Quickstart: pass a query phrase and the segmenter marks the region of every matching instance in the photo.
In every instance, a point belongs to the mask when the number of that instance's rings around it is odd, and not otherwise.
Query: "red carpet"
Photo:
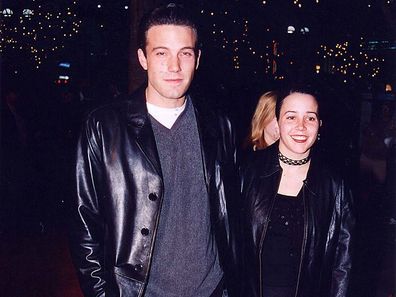
[[[53,231],[49,233],[24,235],[0,235],[0,296],[13,297],[83,297],[79,287],[75,272],[71,262],[66,235],[63,232],[57,233]]]

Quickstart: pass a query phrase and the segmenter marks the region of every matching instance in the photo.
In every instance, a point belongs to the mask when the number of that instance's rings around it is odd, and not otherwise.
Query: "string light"
[[[284,70],[285,65],[296,65],[292,67],[299,67],[300,60],[295,60],[295,51],[278,51],[277,55],[270,51],[271,46],[268,36],[273,36],[281,39],[278,45],[279,48],[289,48],[288,41],[286,36],[277,36],[278,29],[272,33],[270,28],[264,28],[264,32],[269,32],[260,36],[264,37],[251,36],[249,27],[252,26],[248,19],[237,11],[229,10],[231,15],[229,19],[220,21],[218,20],[210,22],[223,22],[216,25],[216,36],[220,27],[222,37],[213,41],[221,43],[219,48],[232,53],[231,57],[232,63],[235,69],[241,69],[246,63],[250,63],[253,67],[257,67],[253,61],[257,59],[263,64],[266,74],[271,74],[271,70],[277,68],[278,72],[276,76],[278,80],[285,75],[279,75],[279,72]],[[341,75],[348,84],[353,79],[365,79],[376,78],[382,75],[382,70],[385,63],[384,59],[380,59],[377,55],[381,55],[381,53],[373,51],[363,48],[363,37],[360,44],[352,39],[341,42],[324,45],[317,52],[316,62],[313,66],[312,71],[317,74],[326,73],[330,73],[336,75]],[[299,28],[290,28],[289,33],[295,32],[294,39],[302,35],[314,35],[317,28],[304,26]],[[298,8],[321,4],[320,0],[311,1],[311,4],[303,0],[291,0],[290,5]],[[272,4],[271,0],[259,0],[258,5],[268,5]],[[210,11],[217,16],[222,13],[219,11],[206,7]],[[386,0],[389,1],[393,3],[395,0]],[[254,35],[257,31],[255,27]],[[232,40],[231,44],[227,40]],[[254,26],[258,25],[255,21]],[[245,69],[254,69],[246,67]]]
[[[300,9],[302,6],[302,4],[300,0],[293,0],[293,5],[295,5],[299,7]],[[261,3],[264,5],[268,4],[269,1],[265,0],[261,0]],[[320,3],[320,0],[315,0],[315,3],[318,4]],[[388,0],[386,1],[390,1],[392,0]]]
[[[332,47],[327,45],[321,45],[319,51],[317,51],[317,55],[323,59],[322,68],[329,73],[342,75],[343,76],[348,76],[361,79],[362,78],[374,78],[380,75],[382,66],[386,59],[381,59],[371,54],[361,51],[355,57],[352,53],[352,46],[350,42],[346,41],[345,42],[336,44]],[[359,48],[363,48],[363,37],[360,40]]]
[[[257,31],[256,27],[257,23],[252,21],[242,14],[240,10],[231,8],[227,6],[212,5],[208,3],[199,10],[201,17],[206,18],[208,26],[208,33],[210,40],[216,47],[224,52],[226,57],[235,70],[248,69],[245,65],[250,62],[255,67],[264,67],[265,73],[271,75],[275,66],[280,69],[285,65],[298,65],[298,60],[287,55],[292,53],[278,51],[275,55],[273,51],[273,44],[276,43],[280,48],[285,45],[280,41],[275,41],[271,39],[279,39],[277,28],[273,30],[267,26],[262,28],[262,39],[252,36]],[[0,53],[15,50],[28,51],[36,63],[41,64],[52,53],[62,48],[62,43],[79,33],[81,22],[75,13],[76,9],[76,1],[69,1],[68,7],[56,10],[53,5],[31,5],[23,10],[16,10],[12,8],[4,8],[1,15],[1,38]],[[329,45],[323,45],[317,52],[316,64],[319,68],[313,65],[312,72],[317,73],[331,73],[347,77],[351,76],[356,78],[377,77],[381,71],[381,66],[384,62],[363,49],[362,41],[357,50],[349,42],[345,41]],[[315,4],[319,4],[320,0],[311,1],[297,0],[290,0],[289,5],[294,10],[309,7]],[[314,33],[316,28],[306,27],[297,27],[289,30],[294,32],[292,39],[303,34],[308,36]],[[276,1],[266,0],[258,0],[257,5],[262,6],[269,6]],[[107,6],[101,1],[93,7],[103,11]],[[97,27],[102,28],[107,27],[101,21]],[[394,0],[387,0],[387,4],[394,3]],[[128,9],[127,4],[120,9]],[[280,79],[285,75],[275,75]],[[36,2],[32,0],[32,4]]]
[[[60,49],[65,41],[78,34],[81,24],[81,20],[79,20],[75,12],[77,7],[77,1],[72,1],[67,8],[58,7],[52,3],[44,5],[38,5],[35,0],[32,0],[30,4],[26,3],[24,9],[15,9],[9,8],[5,9],[8,14],[6,17],[3,10],[0,26],[0,35],[2,36],[0,44],[0,53],[13,55],[13,52],[20,51],[27,53],[35,64],[35,68],[39,68],[45,59],[52,53]]]

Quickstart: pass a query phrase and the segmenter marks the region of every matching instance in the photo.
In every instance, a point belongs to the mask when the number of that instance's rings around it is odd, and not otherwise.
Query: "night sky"
[[[259,82],[264,79],[288,79],[295,72],[311,75],[315,72],[315,64],[324,67],[330,63],[339,67],[344,60],[324,61],[322,45],[335,51],[338,44],[348,43],[347,63],[362,62],[355,75],[350,71],[342,79],[364,82],[366,85],[373,83],[372,70],[381,67],[373,82],[394,82],[395,48],[395,0],[380,1],[368,0],[355,1],[327,0],[285,0],[203,1],[179,1],[195,13],[200,24],[204,52],[203,61],[203,71],[210,71],[217,79],[221,79],[227,73],[226,81],[241,81],[248,76]],[[34,74],[37,66],[54,75],[54,67],[59,60],[71,60],[76,76],[87,76],[95,80],[99,71],[122,81],[126,81],[129,31],[129,1],[60,1],[19,1],[7,0],[2,3],[2,9],[9,8],[15,12],[11,17],[2,16],[2,28],[5,38],[2,43],[4,68],[8,71],[18,70],[19,74],[25,72]],[[387,41],[392,43],[393,49],[366,51],[369,41]],[[25,18],[23,23],[19,22],[24,7],[33,10],[32,18]],[[31,51],[32,46],[43,52],[39,66]],[[34,40],[21,34],[36,29]],[[362,48],[370,65],[363,66]],[[287,34],[287,26],[294,26],[295,30],[294,34]],[[327,69],[328,73],[338,75],[340,70]],[[51,18],[47,20],[43,17],[48,12],[52,13]],[[279,56],[275,56],[273,48],[275,42]],[[277,64],[276,74],[273,68],[274,59]],[[305,28],[310,31],[303,34],[299,31]],[[18,32],[10,32],[11,28],[18,28]],[[12,38],[15,43],[6,42]],[[52,43],[47,40],[57,38]],[[373,62],[372,57],[379,60]]]

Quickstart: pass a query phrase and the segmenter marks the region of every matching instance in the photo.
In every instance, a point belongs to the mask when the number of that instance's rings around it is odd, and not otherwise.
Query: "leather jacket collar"
[[[160,164],[154,136],[148,114],[146,103],[145,90],[145,86],[141,86],[136,92],[132,94],[128,101],[127,113],[126,113],[128,124],[131,128],[131,132],[148,158],[152,163],[158,173],[162,176]],[[206,183],[209,185],[213,172],[207,168],[214,168],[210,165],[214,163],[216,152],[216,147],[214,147],[217,141],[219,131],[214,128],[218,126],[214,122],[216,117],[213,111],[209,108],[205,107],[202,99],[196,100],[190,94],[186,94],[187,98],[192,100],[193,107],[195,112],[200,138],[202,151],[205,162],[204,164]]]

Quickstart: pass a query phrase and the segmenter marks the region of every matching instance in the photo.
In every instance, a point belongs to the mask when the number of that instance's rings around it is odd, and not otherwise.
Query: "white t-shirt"
[[[148,108],[148,113],[153,117],[160,123],[169,129],[171,129],[171,128],[179,116],[184,110],[186,106],[186,99],[184,103],[182,106],[174,108],[166,108],[157,106],[150,103],[146,102],[147,110]]]

